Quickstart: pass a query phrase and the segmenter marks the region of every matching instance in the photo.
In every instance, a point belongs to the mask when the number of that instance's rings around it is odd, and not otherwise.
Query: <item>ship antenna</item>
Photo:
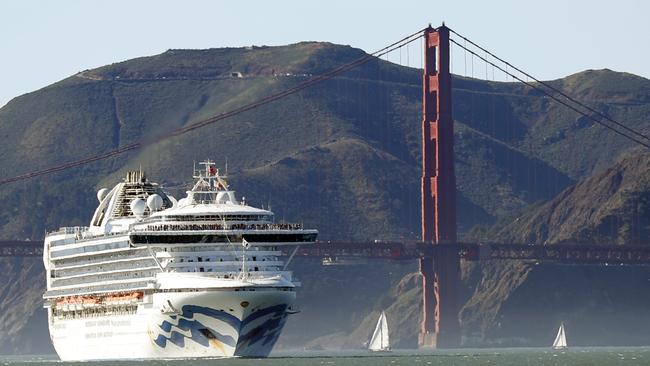
[[[226,156],[225,161],[225,175],[227,178],[228,174],[228,159]]]
[[[246,239],[242,237],[242,248],[243,246],[242,255],[242,270],[241,268],[242,280],[246,281],[245,280],[247,279],[248,275],[246,268],[246,250],[249,246],[249,244],[246,240]]]

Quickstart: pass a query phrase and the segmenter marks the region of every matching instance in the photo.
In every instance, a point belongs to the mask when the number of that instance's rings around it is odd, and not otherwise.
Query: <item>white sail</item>
[[[565,331],[564,324],[562,323],[559,329],[556,337],[552,347],[555,349],[560,349],[567,348],[567,344]]]
[[[389,334],[387,322],[385,313],[386,312],[382,311],[377,323],[371,339],[369,343],[369,349],[373,351],[386,351],[390,349],[389,340]]]

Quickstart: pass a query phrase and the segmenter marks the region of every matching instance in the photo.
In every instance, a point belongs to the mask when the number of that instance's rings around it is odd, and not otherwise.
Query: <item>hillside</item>
[[[178,198],[186,187],[193,161],[212,157],[222,168],[227,160],[233,187],[253,205],[271,205],[278,218],[301,221],[320,230],[322,239],[416,239],[419,234],[419,187],[421,86],[419,71],[378,59],[322,84],[260,108],[163,142],[152,142],[159,135],[254,101],[364,55],[362,50],[326,43],[305,42],[288,46],[191,50],[171,50],[159,55],[140,58],[85,71],[44,88],[12,99],[0,112],[0,179],[107,151],[137,141],[150,141],[142,149],[72,170],[0,187],[0,239],[40,239],[47,229],[86,224],[96,205],[95,190],[117,183],[126,170],[140,167]],[[459,230],[464,234],[477,224],[489,225],[552,198],[575,182],[602,170],[636,150],[630,143],[567,111],[534,92],[512,83],[497,83],[454,76],[454,105]],[[409,270],[378,266],[367,276],[395,273],[368,291],[361,280],[349,288],[336,276],[373,279],[362,274],[302,268],[298,265],[298,275],[304,274],[304,293],[315,297],[288,328],[283,342],[318,340],[338,330],[361,335],[381,305],[390,305],[398,296],[386,295]],[[551,81],[557,86],[641,130],[649,130],[644,118],[650,110],[650,81],[633,75],[598,69]],[[15,314],[0,319],[2,352],[33,352],[39,348],[23,342],[29,329],[43,329],[39,299],[42,280],[38,260],[28,265],[3,263],[19,286],[8,286],[0,291],[0,304],[14,304]],[[468,289],[485,284],[474,298],[485,304],[493,285],[505,296],[526,282],[525,270],[510,282],[498,282],[499,271],[468,268],[465,273]],[[351,297],[346,306],[363,308],[351,313],[320,305],[324,299],[317,296],[325,285],[330,293],[361,291],[365,299]],[[506,301],[493,295],[491,312],[466,312],[486,335]],[[300,325],[330,315],[335,320],[308,334],[302,334]],[[406,283],[399,287],[413,300],[417,290]],[[414,304],[397,304],[394,309],[412,309]],[[31,271],[27,277],[18,268]]]
[[[548,336],[553,334],[553,328],[563,321],[571,327],[574,338],[579,344],[614,345],[650,344],[646,331],[650,325],[650,317],[645,306],[650,289],[648,281],[650,270],[646,267],[630,267],[568,266],[527,262],[492,263],[487,262],[472,270],[479,272],[481,280],[461,313],[466,333],[475,334],[475,341],[500,339],[508,345],[528,345],[551,341]],[[609,168],[593,175],[568,188],[546,203],[533,205],[523,212],[502,220],[485,232],[477,233],[477,240],[487,239],[499,242],[527,243],[541,245],[551,245],[559,243],[590,243],[647,245],[650,232],[650,154],[632,154]]]
[[[531,208],[513,221],[494,226],[485,236],[506,242],[549,244],[568,242],[573,243],[648,244],[650,236],[650,154],[645,153],[628,157],[606,170],[568,188],[549,202]]]
[[[324,208],[346,224],[346,233],[355,232],[356,238],[398,236],[413,236],[417,234],[420,84],[418,71],[376,60],[350,73],[302,93],[174,139],[148,145],[143,149],[75,170],[0,189],[0,194],[13,200],[12,207],[20,207],[21,190],[30,189],[29,196],[42,196],[41,204],[48,206],[36,215],[3,211],[0,215],[0,231],[4,237],[41,237],[43,230],[89,216],[94,204],[88,190],[114,183],[126,169],[141,166],[154,178],[172,187],[187,182],[187,170],[193,160],[212,157],[222,164],[228,159],[235,186],[262,192],[259,196],[246,193],[253,202],[268,203],[271,198],[261,190],[250,186],[248,177],[266,169],[265,180],[275,180],[276,166],[297,158],[322,172],[334,186],[324,186],[314,202],[336,205],[343,199],[363,212],[392,212],[389,220],[402,232],[387,230],[373,220],[366,220],[368,232],[357,232],[356,222],[345,220],[348,210]],[[14,99],[0,110],[0,136],[17,143],[0,145],[2,172],[9,176],[102,152],[136,141],[151,139],[160,134],[247,103],[287,87],[339,64],[358,57],[362,52],[348,47],[317,43],[302,43],[293,46],[195,51],[171,50],[161,55],[138,59],[83,72],[40,90]],[[492,134],[480,130],[480,120],[459,113],[458,144],[480,145],[484,154],[470,155],[459,148],[458,169],[462,207],[471,214],[461,216],[461,226],[469,229],[476,221],[489,222],[508,209],[549,197],[571,183],[565,174],[528,155],[499,135],[499,127]],[[366,201],[358,191],[366,188],[365,182],[374,181],[367,173],[397,177],[373,182],[378,192],[390,193],[390,198],[376,206],[364,206]],[[533,165],[556,183],[535,190],[531,174],[513,172],[508,164]],[[73,178],[81,192],[59,203],[56,187]],[[489,180],[501,187],[499,196],[487,195],[473,184],[476,180]],[[50,215],[50,202],[80,210],[74,215]],[[298,211],[286,211],[286,218],[318,215],[321,207],[305,207]],[[458,91],[458,110],[482,97]],[[328,169],[319,153],[323,154],[347,171]],[[313,221],[327,238],[337,235],[317,221]],[[293,169],[298,179],[309,179],[314,175]],[[355,169],[371,160],[373,169]],[[286,200],[279,198],[275,207],[282,210]],[[234,71],[243,73],[243,78],[228,77]],[[490,88],[513,89],[508,85],[490,85]],[[336,155],[345,152],[345,166]],[[461,81],[458,88],[474,82]],[[286,190],[286,186],[277,186],[274,191]],[[357,185],[340,189],[339,185]],[[343,192],[351,194],[342,199]]]

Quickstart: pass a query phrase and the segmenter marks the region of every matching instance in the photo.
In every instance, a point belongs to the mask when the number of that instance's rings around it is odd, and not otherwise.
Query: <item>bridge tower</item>
[[[424,31],[424,44],[425,58],[423,76],[422,166],[421,196],[422,200],[422,241],[433,244],[453,244],[457,242],[456,231],[456,185],[454,167],[452,100],[450,65],[449,29],[444,24],[436,30],[430,26]],[[460,340],[458,293],[460,278],[460,264],[457,250],[437,250],[433,256],[420,258],[420,269],[423,279],[423,319],[419,339],[420,346],[439,348],[459,346]]]

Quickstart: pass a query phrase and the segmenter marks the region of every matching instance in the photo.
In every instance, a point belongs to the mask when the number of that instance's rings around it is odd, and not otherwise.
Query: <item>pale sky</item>
[[[601,1],[546,0],[542,1],[441,1],[433,0],[357,1],[353,0],[297,1],[104,0],[0,0],[0,107],[17,96],[46,86],[82,70],[137,57],[157,54],[171,48],[206,48],[253,45],[279,45],[308,40],[347,44],[371,52],[432,23],[435,27],[444,20],[447,25],[542,79],[558,78],[587,69],[607,68],[650,77],[650,1],[633,0]],[[464,74],[456,52],[455,73]],[[410,66],[419,66],[418,57],[410,56]],[[418,47],[412,47],[410,53],[420,52]],[[397,63],[398,55],[388,59]]]

